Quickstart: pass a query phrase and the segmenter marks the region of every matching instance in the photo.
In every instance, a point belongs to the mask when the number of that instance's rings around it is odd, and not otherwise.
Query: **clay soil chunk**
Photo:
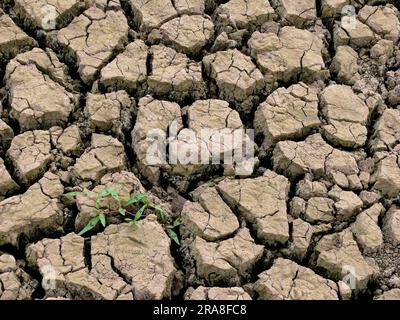
[[[239,227],[239,223],[236,217],[220,196],[215,188],[208,188],[204,190],[201,190],[197,196],[199,202],[193,202],[187,201],[183,207],[181,214],[182,214],[182,227],[186,228],[190,234],[196,235],[208,241],[214,241],[226,238],[234,233]]]
[[[121,10],[102,10],[96,7],[91,7],[82,14],[74,19],[68,26],[60,30],[57,34],[57,42],[67,50],[68,54],[72,56],[76,62],[81,79],[87,84],[92,83],[100,69],[108,63],[112,56],[114,50],[120,49],[127,40],[128,30],[128,26],[127,19]]]
[[[195,55],[199,53],[212,37],[214,33],[214,23],[208,18],[206,18],[201,15],[184,15],[164,23],[160,28],[160,32],[162,33],[164,43],[173,47],[178,51],[190,55]]]
[[[237,208],[240,214],[244,216],[248,222],[252,224],[256,231],[258,239],[265,243],[285,243],[289,237],[289,231],[286,202],[288,195],[290,185],[287,178],[267,170],[262,177],[255,178],[251,178],[240,180],[234,180],[228,179],[219,183],[217,188],[226,202],[233,208]]]
[[[280,88],[273,92],[258,108],[255,115],[254,125],[257,133],[263,134],[264,140],[263,145],[267,148],[279,141],[284,140],[304,137],[308,133],[313,129],[318,128],[320,124],[318,116],[318,96],[314,93],[312,93],[309,87],[303,83],[290,86],[288,89]]]
[[[251,60],[251,58],[245,55],[236,49],[232,49],[234,50],[222,51],[204,57],[203,62],[206,71],[215,82],[219,89],[219,95],[221,99],[234,102],[242,102],[252,95],[260,93],[264,85],[263,77],[261,73]]]
[[[368,283],[378,272],[377,266],[363,257],[356,242],[353,238],[353,233],[348,229],[346,229],[339,233],[324,236],[317,244],[314,251],[314,255],[317,257],[316,264],[318,267],[325,271],[330,278],[337,281],[342,279],[350,273],[354,279],[355,291],[362,291],[366,289]]]
[[[359,19],[364,23],[368,25],[375,33],[379,34],[382,38],[393,41],[395,44],[399,40],[400,34],[400,28],[399,13],[397,9],[392,5],[382,6],[378,6],[380,7],[365,5],[360,11],[358,15]]]
[[[337,286],[333,281],[326,279],[318,275],[310,269],[299,265],[289,259],[278,258],[270,269],[260,274],[259,279],[255,284],[255,289],[262,300],[338,300]]]
[[[73,170],[77,177],[84,180],[91,180],[96,181],[100,179],[104,174],[119,171],[126,167],[126,156],[123,145],[116,139],[109,136],[98,134],[93,134],[92,136],[91,145],[75,163]]]
[[[251,300],[251,297],[240,287],[223,288],[219,287],[209,287],[211,288],[201,286],[194,290],[189,289],[185,294],[185,300]]]
[[[38,285],[38,282],[30,277],[29,275],[18,266],[16,259],[12,255],[6,254],[0,254],[0,300],[28,300],[32,299],[33,294]]]
[[[33,49],[33,50],[19,55],[7,65],[5,78],[6,86],[10,93],[11,117],[17,121],[22,131],[37,129],[48,129],[53,126],[58,125],[63,125],[68,121],[68,117],[75,108],[78,103],[78,95],[69,92],[62,84],[67,81],[65,66],[61,64],[55,56],[40,49]]]
[[[138,90],[145,81],[147,76],[147,67],[146,65],[148,53],[148,48],[142,40],[136,40],[125,47],[125,51],[121,53],[112,61],[101,70],[100,82],[106,89],[121,89],[129,91],[133,91]]]
[[[325,64],[322,55],[324,48],[323,42],[314,34],[306,30],[298,29],[291,26],[287,26],[280,29],[279,34],[254,32],[248,42],[248,44],[252,57],[257,61],[257,65],[265,75],[268,83],[273,83],[277,81],[283,81],[287,82],[299,78],[304,81],[311,82],[315,80],[326,78],[329,74],[325,68]]]
[[[231,0],[223,4],[218,7],[215,13],[218,22],[222,25],[226,25],[231,26],[238,29],[251,28],[256,26],[260,26],[264,23],[273,19],[275,15],[274,10],[271,6],[269,1],[261,0]]]
[[[65,27],[72,19],[76,15],[77,15],[86,8],[88,1],[76,0],[65,0],[61,1],[53,0],[41,0],[33,2],[28,0],[15,0],[14,9],[19,18],[24,19],[25,23],[30,25],[30,27],[39,28],[46,30],[50,30]]]
[[[224,284],[228,284],[234,286],[239,284],[241,276],[246,276],[251,272],[256,262],[261,258],[263,251],[263,246],[255,244],[251,237],[248,229],[241,229],[234,237],[217,243],[213,242],[208,242],[198,237],[189,245],[190,252],[196,262],[196,271],[197,275],[211,285]]]
[[[294,1],[288,0],[279,0],[279,5],[276,9],[282,20],[285,25],[292,25],[300,28],[304,26],[308,26],[313,24],[317,18],[316,5],[315,0]]]
[[[367,139],[367,130],[366,126],[369,119],[369,109],[365,103],[355,94],[349,86],[337,85],[331,85],[322,92],[321,97],[322,112],[326,117],[328,124],[323,127],[324,133],[327,139],[334,144],[345,147],[362,147],[365,143]]]
[[[92,244],[91,251],[92,257],[103,256],[110,257],[115,267],[127,282],[131,284],[135,299],[140,300],[145,300],[169,298],[171,294],[172,281],[176,271],[173,259],[170,252],[170,247],[171,241],[161,226],[156,220],[156,216],[152,215],[140,222],[137,228],[125,224],[109,226],[103,233],[92,238]],[[105,243],[109,245],[104,246]]]
[[[204,96],[205,89],[205,85],[202,77],[201,64],[190,60],[185,54],[177,53],[174,49],[161,45],[156,45],[151,47],[150,51],[152,55],[152,72],[148,78],[148,82],[149,90],[160,96],[168,96],[172,97],[176,100],[181,100],[188,97],[198,98]]]
[[[33,183],[40,179],[46,170],[47,166],[52,159],[50,137],[49,131],[39,130],[32,131],[28,131],[15,137],[12,142],[7,154],[12,162],[15,169],[15,172],[21,183],[28,185]]]
[[[20,237],[23,236],[29,239],[33,239],[42,234],[49,234],[56,231],[60,227],[63,222],[63,218],[62,205],[57,198],[65,191],[58,177],[48,172],[39,182],[33,185],[24,193],[20,195],[14,196],[0,202],[0,245],[10,244],[14,246],[18,246]]]
[[[0,195],[2,196],[15,192],[19,190],[19,186],[18,185],[13,179],[4,164],[4,162],[0,157]]]
[[[33,47],[37,45],[36,41],[30,37],[18,27],[8,15],[0,8],[0,58],[11,58],[17,54],[21,51],[26,47]]]

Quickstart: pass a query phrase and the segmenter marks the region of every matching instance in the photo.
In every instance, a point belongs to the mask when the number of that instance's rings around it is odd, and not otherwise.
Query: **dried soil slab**
[[[187,201],[184,205],[181,212],[182,221],[181,232],[183,234],[185,228],[187,235],[196,235],[208,241],[215,241],[225,239],[233,234],[239,227],[239,223],[237,218],[220,196],[215,188],[210,187],[203,190],[194,190],[197,194],[195,198],[198,202]]]
[[[322,0],[321,3],[321,17],[324,18],[333,18],[340,17],[345,6],[348,5],[353,5],[355,1],[353,0]]]
[[[45,51],[39,48],[33,48],[32,50],[19,54],[10,62],[9,67],[11,71],[19,65],[35,65],[42,73],[47,75],[54,81],[60,84],[64,87],[71,91],[73,87],[73,80],[69,74],[69,70],[67,66],[59,60],[55,52],[48,48],[47,47]]]
[[[368,283],[378,272],[377,266],[363,257],[361,253],[350,229],[345,229],[344,231],[337,233],[324,236],[318,243],[314,250],[314,254],[316,258],[316,266],[325,271],[329,277],[337,281],[341,280],[350,274],[355,283],[355,291],[362,291],[366,288]]]
[[[58,229],[63,224],[63,217],[62,206],[58,198],[65,191],[58,177],[51,173],[46,173],[42,179],[37,183],[33,185],[23,194],[9,198],[0,202],[0,245],[10,244],[14,246],[18,246],[20,237],[23,236],[29,239],[33,239],[42,234],[50,234]]]
[[[394,6],[389,4],[385,6],[372,6],[366,5],[362,7],[358,14],[358,18],[364,23],[370,27],[375,33],[380,35],[382,38],[393,41],[395,44],[399,40],[400,34],[400,22],[398,18],[399,14],[398,10]]]
[[[326,69],[322,54],[325,49],[324,45],[321,39],[311,32],[293,27],[288,26],[280,29],[279,34],[254,32],[248,42],[251,55],[257,61],[257,65],[265,75],[268,83],[273,83],[279,81],[289,82],[298,78],[303,81],[308,82],[312,82],[316,80],[328,78],[329,73]]]
[[[129,0],[134,16],[134,22],[138,27],[140,32],[145,34],[148,33],[154,29],[158,29],[162,24],[171,20],[179,15],[188,14],[200,14],[204,13],[206,1],[204,0],[151,0],[147,1],[141,0]]]
[[[278,258],[270,269],[260,274],[259,279],[255,284],[255,289],[262,300],[338,300],[338,291],[337,286],[333,281],[323,278],[310,269],[299,265],[289,259]]]
[[[356,50],[363,47],[369,47],[376,43],[377,39],[377,35],[373,32],[369,26],[355,18],[351,19],[349,23],[341,23],[337,22],[334,27],[333,32],[333,36],[335,48],[342,45],[346,45],[350,46]]]
[[[245,55],[236,49],[223,51],[208,55],[203,58],[203,63],[207,73],[215,82],[219,89],[219,97],[224,100],[234,103],[237,102],[239,103],[244,101],[252,95],[255,95],[261,92],[264,86],[264,82],[263,77],[260,71],[253,63],[250,57]]]
[[[335,201],[329,198],[325,197],[311,197],[306,204],[306,208],[304,214],[304,218],[308,221],[312,223],[328,223],[334,221],[335,217],[335,212],[334,207]]]
[[[0,158],[0,196],[4,196],[11,193],[15,192],[19,190],[19,186],[18,185],[13,179],[7,169],[4,163],[3,159]]]
[[[0,151],[2,154],[6,152],[6,151],[9,147],[13,138],[14,138],[14,133],[12,128],[4,121],[0,119]]]
[[[40,28],[47,31],[47,30],[58,29],[64,27],[72,20],[75,15],[77,15],[86,8],[89,1],[75,0],[66,0],[62,1],[54,0],[39,0],[34,2],[27,0],[16,0],[14,6],[14,10],[18,17],[24,20],[24,23],[35,28]]]
[[[102,299],[111,300],[122,297],[126,297],[132,299],[131,287],[113,270],[112,265],[111,258],[106,256],[97,256],[91,257],[92,266],[90,271],[85,267],[84,246],[84,238],[72,233],[58,239],[44,239],[34,244],[29,245],[26,250],[26,255],[30,267],[37,269],[42,276],[45,284],[46,298],[59,297],[66,299],[93,299],[98,300]]]
[[[374,298],[374,300],[400,300],[400,289],[392,289],[388,291],[387,291],[380,295]]]
[[[358,80],[360,76],[358,73],[359,69],[358,62],[358,55],[356,51],[348,46],[345,45],[337,47],[335,55],[333,58],[330,68],[331,73],[337,76],[337,79],[342,83],[348,85],[352,85]]]
[[[400,105],[400,69],[396,70],[398,71],[388,71],[387,74],[387,88],[389,92],[388,93],[388,98],[387,98],[389,105],[396,107],[399,103]]]
[[[203,14],[207,4],[208,4],[207,0],[174,0],[174,6],[178,13],[182,15],[183,14]]]
[[[55,137],[51,136],[54,145],[66,155],[71,155],[80,154],[82,141],[81,138],[79,129],[77,125],[72,125],[63,130],[60,127],[61,131],[59,136]]]
[[[396,207],[397,206],[392,206],[387,213],[386,213],[384,218],[383,229],[385,236],[389,241],[395,245],[399,245],[400,243],[400,208]]]
[[[257,134],[262,134],[264,138],[263,147],[267,149],[271,147],[277,142],[282,140],[302,138],[307,135],[310,131],[319,127],[320,123],[318,116],[318,104],[319,102],[317,94],[313,93],[309,87],[305,83],[300,83],[286,88],[280,88],[270,94],[264,103],[260,104],[255,114],[254,126]]]
[[[357,217],[355,222],[352,224],[351,229],[354,235],[357,242],[362,249],[364,253],[369,254],[378,251],[383,245],[383,237],[381,229],[379,228],[378,221],[381,214],[385,212],[385,208],[379,203],[378,203],[360,213]]]
[[[29,48],[33,47],[37,45],[36,41],[30,37],[18,27],[8,15],[4,13],[4,11],[0,8],[0,59],[6,59],[11,58],[20,52],[25,48]]]
[[[308,137],[303,141],[299,142],[289,141],[284,141],[278,142],[273,152],[273,159],[274,169],[284,173],[290,177],[294,178],[310,172],[316,177],[321,177],[326,173],[331,180],[335,181],[335,174],[341,174],[348,184],[347,175],[356,175],[360,172],[356,161],[353,155],[348,152],[343,151],[333,148],[323,140],[320,134],[315,134]]]
[[[19,268],[15,259],[12,255],[6,254],[0,254],[0,300],[28,300],[32,299],[32,295],[38,285],[37,281],[32,279],[29,275],[20,268]]]
[[[98,134],[92,134],[91,145],[75,163],[73,170],[77,177],[83,180],[87,180],[98,181],[104,174],[120,171],[126,167],[126,156],[123,144],[116,139],[109,136]]]
[[[122,48],[127,39],[129,27],[125,16],[121,10],[105,10],[95,7],[91,7],[82,14],[74,19],[68,26],[62,29],[57,33],[56,40],[59,44],[67,50],[69,55],[76,62],[80,76],[84,83],[89,84],[94,81],[97,74],[110,60],[114,51]]]
[[[226,128],[237,129],[244,128],[238,112],[229,107],[229,103],[223,100],[213,99],[208,100],[199,100],[193,103],[187,110],[188,120],[188,127],[198,133],[203,129],[211,128],[217,130]]]
[[[184,300],[252,300],[248,293],[247,293],[240,287],[220,288],[222,287],[205,287],[201,286],[196,289],[189,288],[185,294]]]
[[[307,176],[306,178],[299,181],[297,185],[296,186],[296,195],[306,200],[310,199],[312,197],[322,197],[327,196],[328,192],[327,187],[323,182],[317,181],[311,181]]]
[[[176,272],[173,259],[170,252],[170,239],[156,220],[156,216],[150,215],[144,220],[140,221],[136,228],[126,224],[114,225],[109,226],[103,233],[92,238],[92,244],[91,249],[92,259],[98,256],[103,256],[110,257],[113,262],[113,266],[124,279],[131,284],[134,295],[134,299],[139,300],[159,299],[168,298],[171,296],[172,281]]]
[[[185,54],[177,53],[174,49],[161,45],[156,45],[151,47],[150,51],[152,55],[152,71],[148,78],[148,82],[149,90],[159,96],[167,96],[177,100],[181,100],[188,96],[197,99],[205,95],[205,84],[202,77],[201,64],[190,60]]]
[[[88,93],[86,101],[86,105],[84,111],[85,115],[88,119],[89,127],[99,132],[103,132],[112,131],[117,137],[123,137],[123,133],[122,130],[125,124],[123,119],[128,117],[132,103],[130,98],[126,91],[119,91],[105,94],[94,94]]]
[[[344,147],[354,147],[352,148],[362,147],[365,143],[367,139],[367,125],[369,118],[370,111],[368,107],[353,91],[350,86],[338,85],[329,85],[321,94],[321,101],[322,111],[328,123],[327,125],[323,126],[324,134],[331,143]]]
[[[400,110],[387,108],[383,113],[376,123],[374,127],[374,132],[370,143],[372,151],[385,151],[393,147],[400,142]]]
[[[279,4],[276,10],[282,20],[283,25],[292,25],[301,28],[306,26],[310,26],[314,24],[316,19],[317,19],[316,4],[314,0],[295,1],[287,0],[279,0]]]
[[[171,46],[180,52],[190,55],[195,55],[199,53],[210,40],[214,33],[214,25],[210,18],[200,15],[183,15],[165,23],[159,28],[162,35],[163,42],[167,45]]]
[[[285,243],[289,238],[289,228],[287,216],[287,208],[286,203],[290,186],[289,182],[286,178],[271,171],[267,170],[262,177],[235,180],[227,179],[219,183],[217,188],[228,205],[232,208],[237,208],[238,212],[245,217],[248,222],[252,224],[257,233],[258,239],[264,243]]]
[[[118,190],[121,198],[128,197],[133,194],[142,193],[146,191],[137,177],[133,173],[125,171],[107,174],[101,178],[100,184],[93,189],[89,194],[81,194],[77,196],[76,201],[77,207],[79,211],[75,221],[75,227],[76,231],[82,230],[91,218],[95,217],[98,213],[96,207],[96,199],[98,193],[106,188],[114,187]],[[109,209],[113,210],[117,212],[119,208],[118,203],[112,199],[105,199],[100,203],[99,207],[104,210]]]
[[[216,243],[212,242],[208,242],[198,237],[189,246],[190,254],[196,262],[196,272],[197,276],[205,280],[208,284],[212,285],[225,284],[233,286],[237,285],[241,282],[241,277],[250,274],[256,262],[261,258],[263,251],[263,246],[255,244],[251,237],[248,229],[244,228],[239,231],[233,238]]]
[[[255,162],[253,149],[254,143],[247,134],[244,129],[238,112],[230,108],[228,102],[221,100],[211,99],[209,100],[198,100],[185,109],[188,120],[188,127],[179,132],[179,135],[170,142],[169,159],[173,159],[175,164],[166,167],[166,169],[174,175],[178,175],[186,177],[203,172],[213,164],[218,164],[223,160],[226,175],[249,175],[248,171],[252,172]],[[240,169],[247,163],[249,168],[244,167],[243,173]],[[231,170],[235,170],[235,173],[231,173]],[[185,155],[190,155],[187,159]]]
[[[132,132],[132,145],[137,158],[139,168],[142,174],[149,180],[156,184],[160,177],[160,168],[163,163],[163,157],[158,153],[159,147],[156,137],[161,136],[166,137],[170,126],[175,120],[176,122],[178,132],[183,126],[180,106],[176,103],[159,100],[155,100],[149,96],[139,99],[137,115],[135,126]],[[154,156],[154,162],[147,157],[149,150],[150,156]],[[152,146],[156,146],[156,150],[152,149],[148,149]],[[165,148],[164,143],[159,148]]]
[[[371,178],[374,183],[373,188],[378,191],[382,194],[389,197],[396,197],[400,192],[400,148],[396,147],[391,153],[387,153],[387,155],[380,159],[376,166],[376,169]]]
[[[100,83],[108,90],[114,90],[123,89],[131,92],[139,89],[146,79],[147,75],[147,67],[146,65],[148,53],[148,48],[142,40],[136,40],[125,47],[125,51],[119,55],[101,70]]]
[[[236,29],[245,29],[249,28],[251,29],[257,26],[260,26],[266,22],[271,20],[275,17],[275,13],[269,2],[264,0],[232,0],[220,5],[216,10],[214,15],[215,15],[217,23],[223,27],[226,26],[230,26]]]
[[[135,23],[139,26],[139,30],[144,33],[149,33],[152,29],[160,27],[163,23],[179,15],[174,6],[173,0],[129,0],[134,16]]]
[[[32,131],[28,131],[15,137],[12,142],[7,154],[8,157],[12,162],[15,169],[15,173],[21,183],[25,185],[29,185],[39,180],[46,170],[47,166],[53,158],[51,151],[50,135],[49,131],[39,130]]]
[[[298,218],[298,219],[294,220],[292,224],[293,231],[292,232],[292,242],[289,250],[295,259],[302,261],[305,257],[310,244],[313,233],[313,227],[308,223]]]
[[[345,191],[336,185],[328,193],[329,197],[335,201],[334,205],[336,213],[336,219],[340,221],[348,221],[353,217],[358,214],[363,205],[362,201],[354,192],[350,191]]]
[[[44,51],[40,49],[33,49],[33,50],[19,55],[7,65],[5,79],[6,87],[9,91],[11,109],[10,114],[19,124],[22,131],[38,129],[48,129],[53,126],[60,125],[65,125],[69,116],[78,103],[78,95],[71,93],[64,87],[69,81],[65,65],[61,64],[53,53]]]

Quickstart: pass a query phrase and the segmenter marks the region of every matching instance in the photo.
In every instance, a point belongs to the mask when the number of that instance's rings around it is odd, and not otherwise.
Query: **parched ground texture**
[[[39,0],[0,0],[0,299],[277,299],[281,300],[326,299],[400,299],[400,1],[348,0]],[[155,140],[147,134],[156,128],[176,150],[186,152],[197,146],[209,153],[212,137],[198,140],[194,146],[187,138],[190,132],[198,135],[205,128],[230,133],[238,129],[255,129],[255,154],[250,159],[232,164],[182,163],[149,163],[146,154]],[[117,184],[124,195],[147,192],[151,200],[165,210],[169,223],[180,217],[182,222],[177,230],[180,246],[169,238],[166,224],[149,209],[135,228],[112,216],[109,225],[79,237],[78,233],[96,213],[95,200],[82,194],[75,199],[64,197],[64,192],[90,190],[96,192]],[[236,168],[252,168],[253,174],[237,175]],[[170,135],[171,122],[185,138]],[[221,155],[239,147],[222,145]],[[169,159],[177,156],[170,150]]]

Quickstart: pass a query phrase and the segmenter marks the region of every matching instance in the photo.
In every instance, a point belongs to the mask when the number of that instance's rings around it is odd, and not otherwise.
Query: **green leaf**
[[[122,208],[119,208],[118,212],[123,216],[127,215],[126,214],[126,209]]]
[[[104,214],[105,213],[100,213],[99,216],[100,221],[104,228],[105,226],[106,228],[106,218]]]
[[[160,214],[160,217],[164,222],[165,218],[165,212],[163,208],[155,204],[151,204],[153,203],[149,204],[150,207],[154,209]]]
[[[92,218],[87,224],[78,234],[80,236],[92,229],[97,225],[100,220],[100,218],[101,217],[97,216],[93,218]]]
[[[96,209],[99,209],[101,202],[103,197],[101,197],[98,195],[96,199],[95,205]]]
[[[133,220],[129,218],[125,218],[124,221],[127,222],[132,222]]]
[[[113,199],[117,201],[120,205],[120,199],[118,191],[114,188],[111,188],[109,191],[109,193]]]
[[[176,232],[171,229],[167,229],[167,231],[171,239],[178,245],[180,245],[180,241],[177,234],[176,233]]]
[[[174,222],[172,226],[174,228],[180,226],[182,222],[181,218],[177,218]]]
[[[129,198],[125,206],[127,207],[135,203],[140,202],[147,197],[147,193],[140,193],[135,195],[134,195]]]
[[[63,195],[63,196],[68,197],[75,197],[81,194],[81,192],[69,192],[64,194]]]
[[[147,207],[147,204],[146,204],[142,206],[137,212],[134,218],[134,220],[135,222],[139,220],[142,216],[144,211]]]
[[[98,198],[102,198],[108,195],[109,195],[109,188],[108,188],[101,190],[98,194]]]
[[[102,199],[109,195],[110,193],[110,188],[107,188],[102,190],[97,194],[96,203],[96,208],[98,209],[100,206]]]

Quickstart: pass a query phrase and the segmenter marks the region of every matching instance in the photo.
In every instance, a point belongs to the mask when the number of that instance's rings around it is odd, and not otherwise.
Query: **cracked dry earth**
[[[0,299],[307,299],[400,299],[400,5],[399,1],[337,0],[37,0],[0,0]],[[232,132],[237,129],[255,129],[255,156],[232,165],[199,163],[156,164],[147,162],[146,153],[155,140],[147,135],[154,128],[168,136],[172,121],[180,133],[195,132],[208,128]],[[83,237],[77,234],[96,213],[94,198],[81,195],[74,199],[63,197],[64,192],[87,190],[97,191],[118,184],[122,195],[148,191],[150,199],[164,209],[170,223],[180,216],[182,222],[179,228],[180,247],[167,236],[166,225],[149,210],[137,229],[112,216],[108,227],[95,229]],[[168,143],[185,152],[194,146],[188,140],[169,136]],[[242,167],[254,169],[252,174],[237,176],[235,169]],[[208,152],[210,139],[197,142]],[[354,9],[354,16],[346,16],[346,5]],[[53,286],[45,285],[51,271]],[[222,154],[231,150],[225,145]]]

